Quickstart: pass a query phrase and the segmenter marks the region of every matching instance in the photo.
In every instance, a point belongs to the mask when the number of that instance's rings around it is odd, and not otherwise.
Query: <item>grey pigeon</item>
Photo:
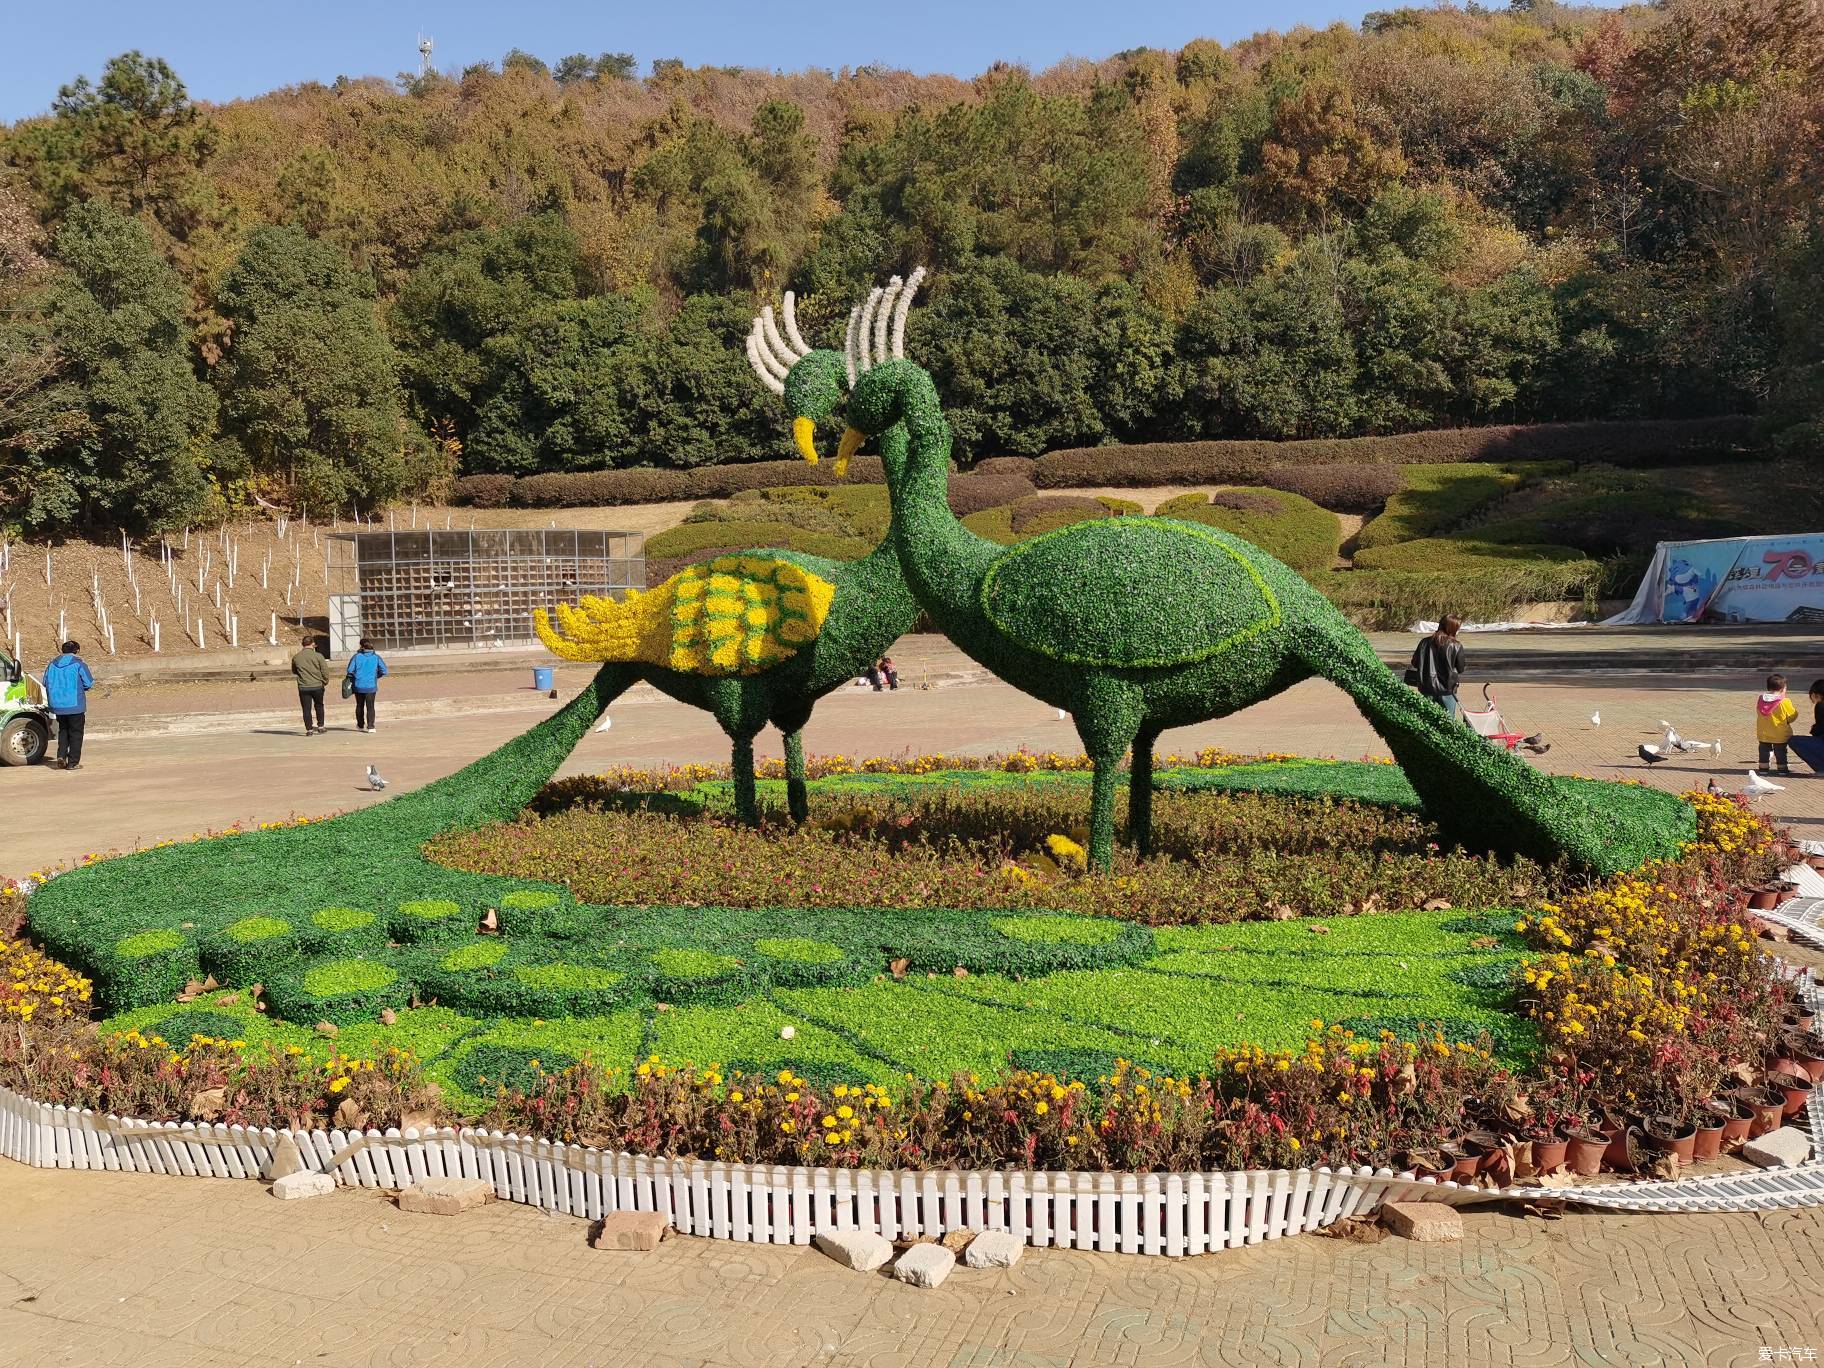
[[[366,778],[371,789],[375,791],[383,790],[387,786],[387,782],[378,772],[375,766],[371,764],[366,769]]]

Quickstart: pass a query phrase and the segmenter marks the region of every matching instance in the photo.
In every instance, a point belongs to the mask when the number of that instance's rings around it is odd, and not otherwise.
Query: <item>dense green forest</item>
[[[455,475],[692,466],[786,455],[780,411],[749,373],[740,341],[756,306],[793,287],[812,336],[833,342],[851,303],[884,274],[928,264],[933,283],[910,324],[907,348],[937,376],[963,460],[1117,442],[1344,436],[1485,423],[1757,413],[1769,439],[1801,454],[1817,443],[1824,387],[1823,20],[1810,0],[1693,0],[1607,11],[1517,0],[1509,9],[1391,9],[1347,26],[1127,53],[1038,72],[999,66],[970,82],[873,68],[785,75],[657,62],[643,80],[622,53],[547,62],[518,51],[459,75],[303,85],[219,107],[198,105],[163,60],[135,51],[64,87],[49,114],[0,129],[0,524],[31,531],[169,527],[262,497],[325,509],[437,494]]]

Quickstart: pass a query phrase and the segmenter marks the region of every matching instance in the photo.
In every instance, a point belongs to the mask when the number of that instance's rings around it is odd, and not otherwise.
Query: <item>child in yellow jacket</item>
[[[1789,776],[1788,744],[1792,737],[1792,721],[1797,715],[1797,708],[1786,695],[1787,682],[1784,675],[1775,673],[1768,677],[1766,690],[1757,700],[1757,737],[1759,744],[1759,767],[1764,770],[1777,761],[1777,773]]]

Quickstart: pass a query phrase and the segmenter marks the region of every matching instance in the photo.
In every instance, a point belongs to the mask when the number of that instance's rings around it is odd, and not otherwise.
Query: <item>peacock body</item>
[[[903,358],[883,356],[865,320],[851,331],[844,367],[856,378],[847,392],[819,380],[834,364],[815,351],[796,364],[785,384],[801,455],[816,460],[810,434],[846,398],[843,458],[880,433],[903,434],[880,444],[893,511],[891,538],[912,594],[942,633],[997,676],[1071,714],[1095,767],[1090,858],[1102,870],[1112,864],[1114,793],[1119,764],[1130,751],[1129,832],[1143,852],[1149,846],[1153,747],[1162,730],[1229,715],[1316,674],[1343,689],[1382,736],[1442,831],[1468,846],[1608,871],[1670,853],[1665,817],[1654,804],[1603,803],[1564,787],[1479,737],[1394,677],[1365,638],[1299,575],[1249,542],[1200,524],[1127,516],[1075,524],[1008,548],[965,530],[946,501],[951,437],[929,374]],[[896,277],[879,308],[886,309],[903,288]]]

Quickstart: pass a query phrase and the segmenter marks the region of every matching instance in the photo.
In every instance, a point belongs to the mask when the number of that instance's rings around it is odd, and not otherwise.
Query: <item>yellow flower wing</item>
[[[787,560],[751,554],[725,557],[684,568],[651,591],[629,593],[624,602],[585,594],[575,607],[562,603],[534,612],[534,627],[541,641],[560,658],[582,661],[642,662],[707,676],[760,672],[787,659],[819,635],[834,598],[835,584]]]

